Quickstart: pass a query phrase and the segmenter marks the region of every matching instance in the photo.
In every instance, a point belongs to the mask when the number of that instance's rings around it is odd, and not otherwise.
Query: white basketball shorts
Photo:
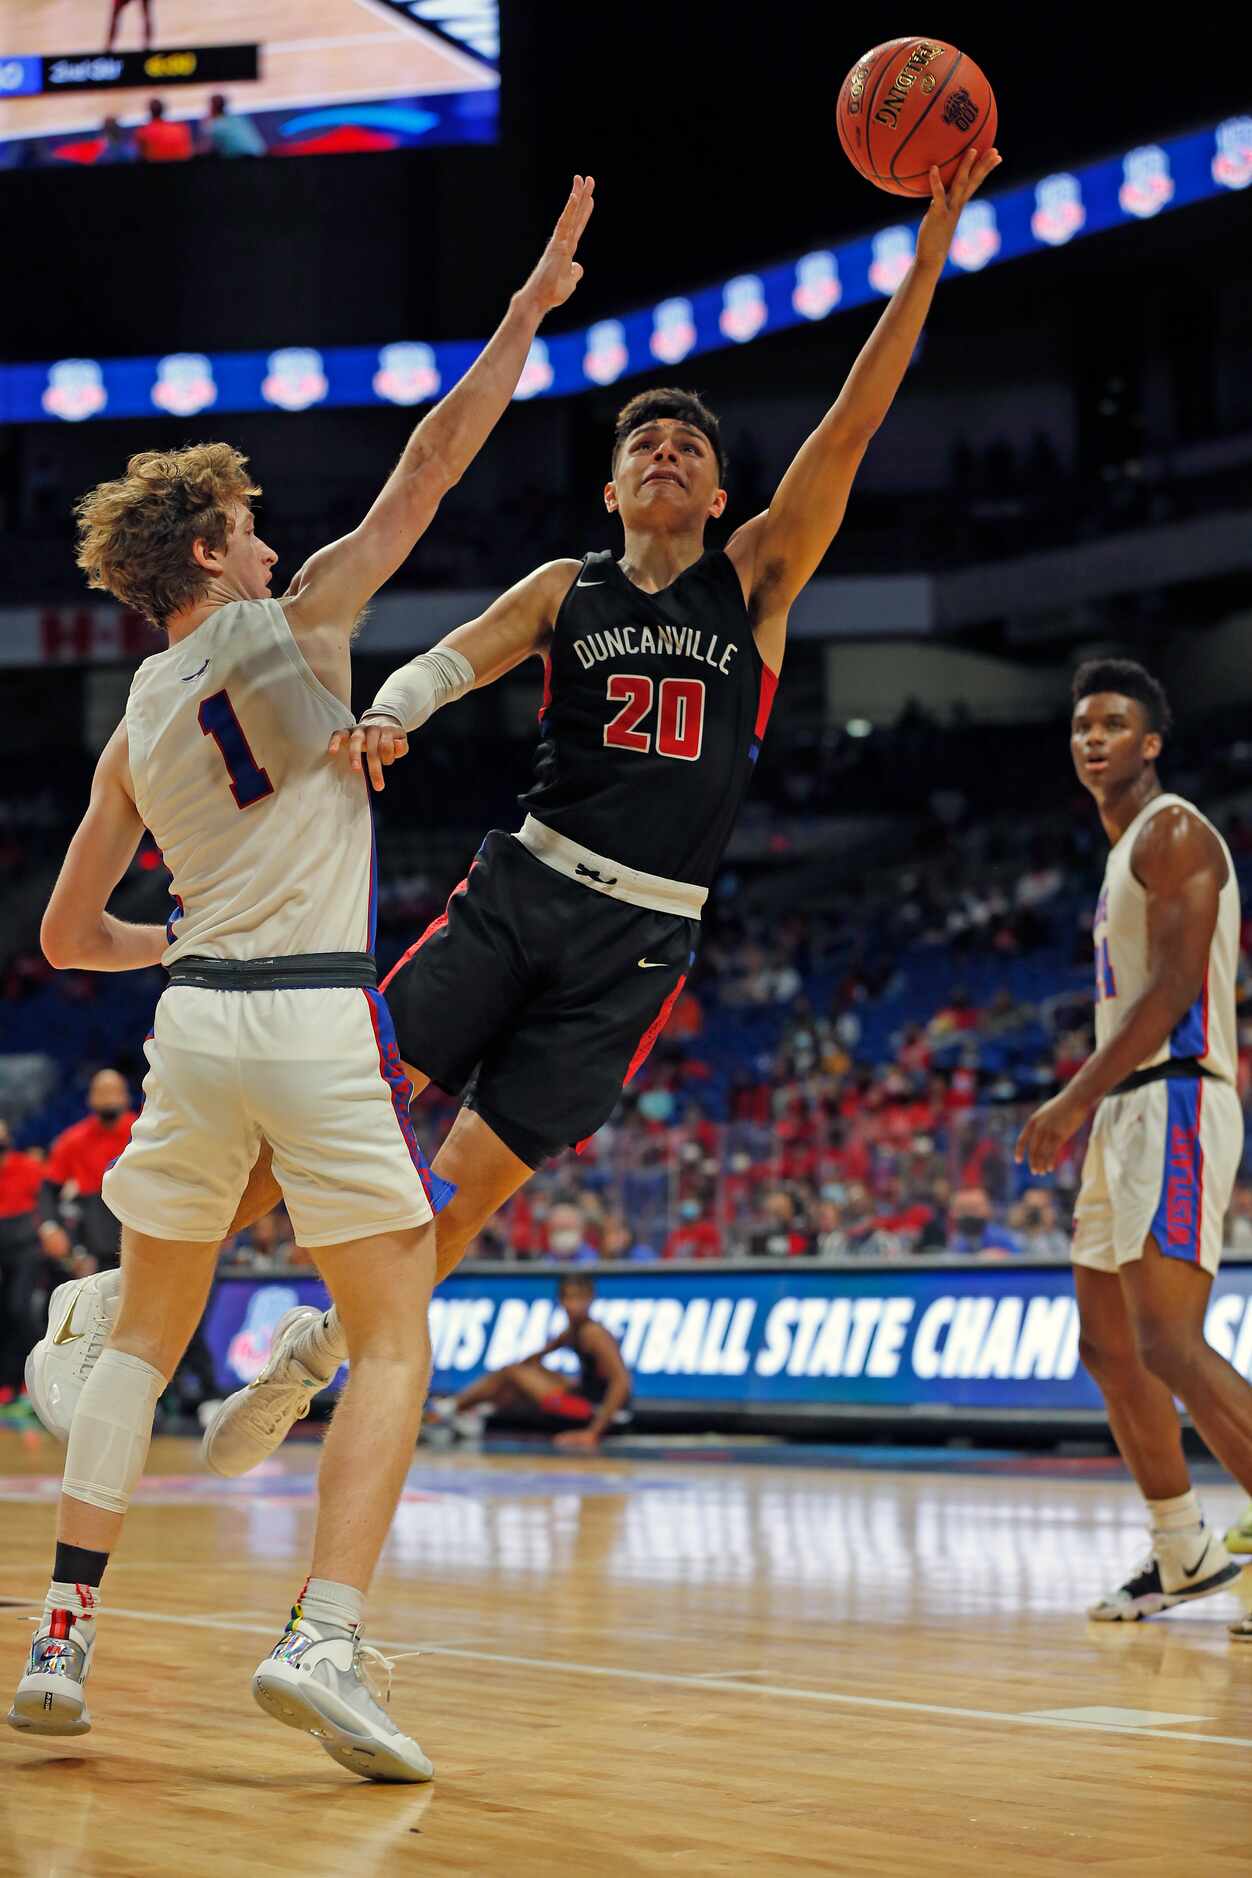
[[[1164,1255],[1191,1262],[1214,1274],[1220,1263],[1224,1224],[1242,1154],[1244,1131],[1238,1093],[1226,1082],[1198,1076],[1153,1082],[1102,1102],[1093,1123],[1076,1210],[1072,1254],[1074,1262],[1106,1273],[1139,1258],[1150,1235]]]
[[[263,1141],[268,1141],[298,1244],[312,1248],[424,1225],[449,1190],[428,1171],[408,1113],[412,1087],[404,1076],[385,998],[372,988],[217,990],[174,984],[160,998],[153,1032],[144,1046],[150,1068],[143,1083],[144,1101],[129,1144],[104,1178],[102,1196],[118,1220],[150,1236],[204,1243],[225,1237]]]

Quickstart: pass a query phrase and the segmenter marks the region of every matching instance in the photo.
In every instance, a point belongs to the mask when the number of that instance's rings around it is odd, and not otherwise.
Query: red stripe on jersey
[[[623,1086],[629,1085],[646,1060],[668,1021],[674,1006],[685,985],[686,977],[684,972],[664,1002],[657,1016],[642,1037],[629,1066]]]
[[[778,674],[763,665],[762,670],[758,709],[754,734],[758,740],[764,736],[773,705],[779,681]]]
[[[552,702],[552,660],[550,653],[545,655],[544,664],[544,688],[542,704],[539,714],[539,720],[541,727],[550,709]]]
[[[452,903],[455,898],[466,891],[470,877],[478,863],[476,857],[466,877],[452,890],[443,912],[433,920],[414,943],[404,952],[381,982],[378,988],[383,994],[397,974],[431,938],[447,926]]]

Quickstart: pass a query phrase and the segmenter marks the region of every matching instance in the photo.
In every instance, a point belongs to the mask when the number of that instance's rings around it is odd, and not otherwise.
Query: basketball
[[[836,113],[840,141],[851,162],[866,179],[890,194],[923,197],[930,195],[929,169],[937,164],[945,188],[949,188],[970,145],[986,150],[995,142],[998,110],[990,84],[976,63],[953,46],[931,39],[904,36],[877,46],[856,62],[841,86]]]

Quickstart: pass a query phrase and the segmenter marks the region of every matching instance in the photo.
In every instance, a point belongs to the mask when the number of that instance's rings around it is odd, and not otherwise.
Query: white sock
[[[98,1587],[67,1583],[52,1580],[45,1598],[43,1616],[46,1622],[55,1610],[68,1611],[77,1625],[93,1621],[99,1611],[101,1594]]]
[[[347,1585],[317,1577],[309,1577],[293,1611],[293,1618],[306,1618],[321,1630],[339,1630],[347,1633],[356,1630],[362,1622],[364,1593]]]
[[[1147,1501],[1154,1538],[1172,1541],[1178,1538],[1197,1534],[1204,1526],[1203,1515],[1194,1491],[1190,1490],[1174,1498]]]

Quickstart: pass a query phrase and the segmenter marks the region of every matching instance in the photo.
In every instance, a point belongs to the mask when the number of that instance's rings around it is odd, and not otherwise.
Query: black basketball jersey
[[[621,864],[666,878],[707,888],[716,871],[755,764],[777,682],[756,647],[738,575],[724,551],[710,550],[660,593],[647,593],[625,577],[610,551],[588,554],[558,613],[549,650],[534,783],[522,800],[525,807],[556,832]]]

